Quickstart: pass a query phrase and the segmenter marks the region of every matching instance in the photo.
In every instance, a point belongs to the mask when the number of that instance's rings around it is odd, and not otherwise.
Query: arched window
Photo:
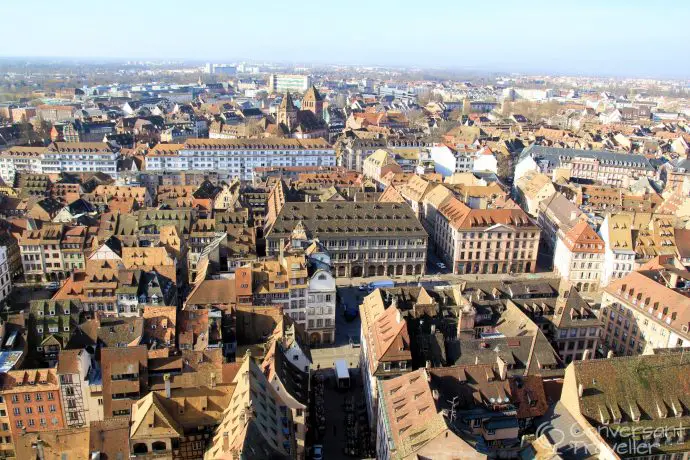
[[[167,448],[165,442],[161,441],[156,441],[152,443],[152,451],[156,452],[165,451]]]

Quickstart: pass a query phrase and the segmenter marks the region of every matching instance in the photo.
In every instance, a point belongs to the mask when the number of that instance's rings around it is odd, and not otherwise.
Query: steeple
[[[294,104],[291,96],[289,92],[286,92],[282,99],[281,103],[278,109],[277,114],[276,120],[278,124],[284,124],[291,131],[297,124],[297,110]]]
[[[318,119],[323,120],[323,99],[316,88],[312,85],[306,92],[302,100],[302,110],[308,110],[315,114]]]

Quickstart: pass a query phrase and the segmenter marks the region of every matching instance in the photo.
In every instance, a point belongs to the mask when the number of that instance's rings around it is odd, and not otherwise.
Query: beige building
[[[453,196],[437,198],[433,192],[428,195],[425,205],[426,227],[430,229],[436,252],[452,269],[454,274],[527,273],[535,272],[541,230],[524,211],[517,209],[472,209]]]
[[[624,278],[612,282],[604,291],[601,303],[600,318],[604,325],[603,335],[604,349],[613,351],[617,355],[635,355],[649,352],[656,348],[690,347],[690,300],[677,286],[683,286],[686,280],[690,278],[690,273],[672,266],[661,267],[633,272]]]
[[[295,458],[296,446],[291,412],[278,393],[265,377],[260,367],[247,355],[233,380],[236,385],[231,402],[226,409],[209,448],[204,455],[204,460],[228,460],[240,458],[262,458],[285,459]]]
[[[587,222],[581,221],[566,233],[559,235],[554,253],[554,267],[561,277],[581,292],[594,292],[598,291],[604,260],[604,243]]]
[[[514,185],[518,199],[519,204],[531,215],[536,217],[539,211],[539,205],[542,201],[551,197],[556,191],[551,179],[547,175],[534,171],[530,171],[515,181]]]

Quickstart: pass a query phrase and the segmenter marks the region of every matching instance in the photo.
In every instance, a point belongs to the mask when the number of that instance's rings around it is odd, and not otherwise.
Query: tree
[[[417,109],[413,109],[408,111],[406,115],[410,125],[410,127],[414,127],[427,128],[428,126],[428,121],[426,116],[422,110]]]

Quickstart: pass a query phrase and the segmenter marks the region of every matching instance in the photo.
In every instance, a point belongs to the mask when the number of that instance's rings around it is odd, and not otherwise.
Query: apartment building
[[[538,224],[542,230],[542,238],[549,249],[554,250],[559,236],[568,232],[580,221],[586,219],[586,217],[576,204],[570,201],[561,193],[555,193],[547,199],[540,202],[537,219]]]
[[[452,458],[475,459],[486,459],[486,455],[479,452],[454,432],[449,424],[454,420],[444,416],[444,412],[438,408],[438,392],[434,393],[430,386],[431,377],[426,369],[420,369],[392,379],[378,381],[379,411],[376,432],[376,458],[382,460],[406,458],[426,458],[443,459]]]
[[[605,244],[605,248],[603,268],[601,279],[601,285],[606,286],[612,281],[623,278],[635,268],[635,249],[633,243],[633,219],[631,215],[627,214],[607,214],[599,230],[599,234]]]
[[[87,251],[89,239],[87,233],[87,228],[83,226],[68,226],[61,224],[45,224],[40,230],[25,230],[19,240],[20,253],[26,281],[43,282],[51,280],[56,281],[66,279],[74,269],[84,269],[86,264],[84,252]]]
[[[514,176],[519,177],[518,171],[523,172],[525,168],[519,164],[524,161],[531,164],[536,163],[537,168],[544,174],[551,175],[556,168],[570,168],[570,178],[588,180],[618,187],[626,187],[640,177],[654,177],[655,169],[644,155],[612,152],[603,150],[585,150],[579,149],[547,147],[533,144],[523,150]]]
[[[33,325],[28,332],[36,346],[36,351],[49,365],[53,366],[57,363],[60,352],[65,349],[70,338],[79,323],[79,314],[82,309],[82,304],[77,300],[34,300],[30,301],[29,314],[30,321],[27,325]]]
[[[387,147],[387,143],[385,139],[352,138],[354,139],[345,139],[340,146],[339,166],[343,166],[350,170],[362,172],[365,159],[376,151]]]
[[[0,458],[8,459],[15,458],[15,449],[12,437],[12,432],[10,427],[11,423],[7,408],[7,404],[5,400],[5,397],[0,390]],[[4,381],[2,377],[0,377],[0,385],[4,385]]]
[[[10,421],[12,436],[15,441],[25,432],[36,432],[62,429],[66,427],[60,395],[60,390],[56,369],[52,368],[39,369],[16,370],[7,372],[3,380],[2,395],[5,401]]]
[[[514,182],[518,203],[532,216],[537,217],[539,210],[539,206],[541,202],[548,199],[556,193],[555,188],[550,178],[546,175],[534,171],[530,171]]]
[[[690,300],[685,294],[685,281],[690,278],[688,272],[669,264],[664,266],[632,272],[622,279],[614,280],[606,287],[603,293],[599,316],[603,323],[603,345],[605,350],[611,350],[617,355],[636,355],[649,352],[657,348],[673,348],[690,346]]]
[[[560,357],[566,364],[572,361],[594,358],[601,339],[602,323],[588,303],[582,298],[577,290],[571,289],[567,297],[559,297],[555,306],[555,311],[551,320],[551,336]]]
[[[454,274],[525,273],[533,273],[536,269],[536,265],[540,235],[540,229],[522,209],[472,209],[453,196],[442,196],[438,198],[432,193],[427,196],[425,204],[426,227],[430,229],[436,252],[452,269]]]
[[[245,283],[244,279],[251,280],[252,301],[253,305],[280,305],[286,315],[305,329],[311,344],[332,343],[335,337],[336,293],[335,280],[326,261],[317,257],[328,256],[325,254],[315,255],[310,250],[310,256],[299,252],[287,254],[280,253],[277,257],[251,263],[236,270],[237,292],[243,292],[241,284]]]
[[[558,428],[560,420],[567,422],[562,427],[582,436],[567,437],[552,448],[547,441],[559,435],[547,431],[541,438],[545,443],[545,455],[561,455],[566,457],[576,449],[586,457],[607,458],[686,458],[690,447],[687,435],[687,429],[690,419],[685,405],[681,401],[686,401],[690,372],[690,361],[680,353],[661,354],[631,357],[615,357],[604,360],[590,360],[574,362],[566,370],[560,401],[554,409],[553,424]],[[621,436],[620,427],[626,427],[626,433],[645,433],[641,435]]]
[[[296,92],[303,93],[309,89],[312,85],[311,77],[307,75],[283,74],[269,74],[268,91],[275,93]]]
[[[105,418],[116,417],[130,417],[132,405],[148,391],[148,369],[147,348],[143,345],[133,347],[106,347],[101,350],[101,358],[104,414]]]
[[[249,458],[261,458],[282,459],[295,458],[296,452],[295,436],[291,410],[283,401],[282,397],[269,382],[260,368],[249,355],[245,357],[233,381],[236,385],[233,399],[226,409],[209,447],[204,456],[204,460],[221,460],[238,455]]]
[[[470,172],[473,170],[475,149],[454,148],[447,145],[434,145],[430,150],[430,157],[434,162],[436,172],[440,174],[444,177],[451,176],[456,173]]]
[[[36,174],[41,174],[43,171],[43,155],[47,149],[44,147],[31,147],[15,146],[3,151],[0,155],[0,177],[7,184],[14,184],[17,172],[22,172]]]
[[[281,240],[289,241],[295,237],[312,240],[317,238],[330,256],[334,276],[343,277],[424,274],[426,262],[427,234],[408,205],[397,203],[345,202],[294,203],[290,201],[282,207],[275,222],[266,229],[267,253],[272,256],[278,252]]]
[[[603,241],[589,225],[588,223],[583,221],[578,223],[569,231],[558,237],[554,253],[554,267],[561,277],[582,292],[596,292],[599,287],[601,275],[603,270],[605,246]]]
[[[152,150],[146,157],[146,169],[152,171],[182,171],[189,170],[212,171],[226,170],[232,177],[238,177],[242,180],[249,181],[253,178],[254,168],[272,166],[336,166],[335,149],[323,139],[298,139],[264,138],[262,139],[188,139],[180,150]]]
[[[117,179],[117,161],[119,157],[119,153],[113,147],[106,143],[102,142],[78,142],[74,143],[64,142],[52,142],[43,153],[42,162],[42,172],[47,174],[65,172],[98,172],[105,173]]]
[[[401,312],[395,305],[391,305],[386,308],[382,291],[378,289],[365,297],[360,307],[361,325],[360,343],[361,347],[359,366],[363,381],[366,405],[370,427],[375,428],[377,424],[379,391],[378,386],[378,379],[387,379],[405,374],[412,370],[412,354],[410,338],[407,323],[403,317]]]

